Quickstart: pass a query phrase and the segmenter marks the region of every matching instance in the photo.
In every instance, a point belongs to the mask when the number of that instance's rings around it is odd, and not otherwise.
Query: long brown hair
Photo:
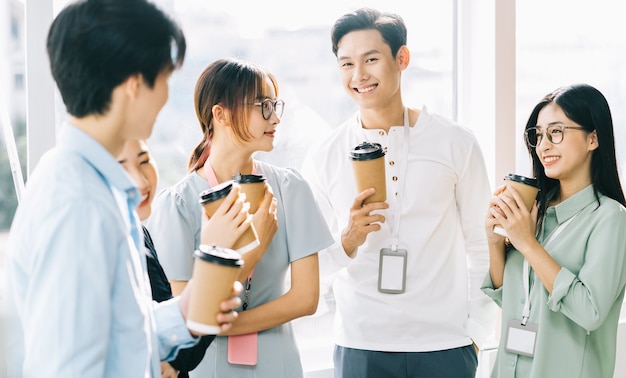
[[[264,68],[242,60],[228,58],[215,61],[207,66],[198,79],[194,91],[194,102],[197,118],[201,127],[203,138],[193,150],[188,161],[189,172],[193,172],[204,165],[210,154],[210,148],[214,132],[212,108],[218,104],[230,110],[230,121],[234,134],[242,141],[248,141],[251,137],[248,128],[249,111],[244,111],[252,103],[264,99],[266,91],[266,79],[270,78],[276,94],[278,94],[278,86],[275,77]]]

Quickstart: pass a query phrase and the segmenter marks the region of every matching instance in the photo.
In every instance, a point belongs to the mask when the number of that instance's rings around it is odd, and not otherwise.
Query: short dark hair
[[[331,30],[331,37],[333,54],[337,56],[338,45],[340,40],[347,34],[353,31],[366,30],[375,30],[379,31],[384,41],[389,45],[393,57],[395,58],[398,51],[401,46],[406,45],[407,39],[407,30],[403,19],[398,14],[388,13],[384,13],[371,8],[364,7],[350,13],[345,14],[336,21]]]
[[[82,0],[71,4],[62,10],[54,20],[49,30],[47,41],[47,49],[52,73],[69,114],[79,118],[92,114],[105,114],[109,109],[113,89],[132,75],[141,74],[148,85],[152,88],[159,73],[180,67],[184,59],[186,45],[183,33],[177,24],[153,4],[145,0]]]
[[[597,89],[587,84],[576,84],[559,88],[548,94],[535,106],[530,115],[526,125],[525,130],[536,127],[540,111],[549,104],[554,103],[561,109],[568,118],[582,127],[587,133],[596,132],[598,141],[598,148],[593,151],[590,170],[592,185],[597,198],[599,193],[613,199],[626,206],[626,203],[619,177],[616,155],[613,122],[608,102],[602,93]],[[547,198],[559,185],[559,181],[546,176],[544,168],[537,154],[536,149],[527,144],[527,148],[532,160],[533,172],[538,181],[541,188],[537,198],[539,212],[538,223],[542,219],[551,198]]]

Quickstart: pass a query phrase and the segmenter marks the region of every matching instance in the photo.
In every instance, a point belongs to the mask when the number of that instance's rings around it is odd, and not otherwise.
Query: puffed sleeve
[[[197,197],[192,198],[185,198],[177,192],[170,189],[166,189],[159,193],[153,204],[153,210],[146,223],[154,242],[158,249],[159,259],[169,280],[187,281],[191,278],[193,263],[193,252],[199,243],[199,232],[201,228],[201,208],[197,201]]]
[[[319,208],[313,196],[311,189],[300,173],[293,169],[286,169],[285,173],[280,181],[280,194],[282,198],[285,223],[289,256],[290,261],[294,261],[320,251],[333,243],[333,239]]]

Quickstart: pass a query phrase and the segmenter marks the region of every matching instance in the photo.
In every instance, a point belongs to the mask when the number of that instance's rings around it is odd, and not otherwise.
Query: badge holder
[[[538,325],[534,323],[525,323],[514,319],[509,321],[506,334],[505,345],[505,350],[508,352],[526,356],[533,357],[534,353],[538,329]]]
[[[508,352],[530,357],[534,357],[535,348],[538,330],[538,325],[535,323],[527,323],[530,316],[531,300],[531,275],[530,266],[528,260],[524,259],[522,269],[522,278],[525,295],[525,299],[524,306],[522,310],[522,321],[513,319],[508,322],[505,338],[505,350]],[[576,217],[578,213],[573,216],[558,226],[552,233],[543,245],[545,249]]]
[[[403,249],[396,249],[395,251],[390,248],[383,248],[380,252],[378,283],[378,291],[382,293],[393,294],[405,293],[406,281],[407,250]]]
[[[228,336],[228,350],[227,354],[228,362],[232,364],[248,365],[253,366],[257,364],[258,334],[254,333],[232,336]]]
[[[522,278],[525,295],[524,306],[522,310],[522,320],[511,319],[508,323],[505,336],[505,350],[508,352],[530,357],[534,357],[535,346],[537,337],[538,327],[537,323],[529,323],[531,304],[531,299],[530,295],[531,289],[531,276],[530,267],[528,261],[524,259],[522,270]]]
[[[228,336],[227,353],[227,359],[230,364],[234,364],[254,366],[257,364],[258,352],[258,332],[247,334]],[[249,303],[249,298],[251,286],[251,282],[254,271],[253,270],[247,278],[242,307],[244,312],[247,308]]]

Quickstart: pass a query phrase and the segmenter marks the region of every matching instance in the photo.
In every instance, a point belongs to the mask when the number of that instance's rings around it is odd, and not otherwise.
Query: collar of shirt
[[[74,151],[85,159],[102,177],[105,182],[111,187],[128,196],[129,202],[135,209],[140,202],[141,197],[139,192],[128,173],[122,167],[116,159],[99,143],[85,132],[74,126],[68,123],[64,123],[58,138],[58,147]]]
[[[558,205],[554,206],[555,213],[558,224],[560,224],[569,219],[590,204],[596,200],[593,188],[593,185],[589,185]]]
[[[361,127],[360,112],[357,110],[354,114],[349,121],[350,126],[358,132],[363,132],[368,137],[376,135],[379,135],[379,131],[382,129],[365,129]],[[422,128],[422,124],[429,121],[430,117],[427,107],[423,105],[420,111],[419,117],[414,125],[411,125],[411,130],[417,130]],[[398,127],[402,127],[404,125],[397,125]]]

